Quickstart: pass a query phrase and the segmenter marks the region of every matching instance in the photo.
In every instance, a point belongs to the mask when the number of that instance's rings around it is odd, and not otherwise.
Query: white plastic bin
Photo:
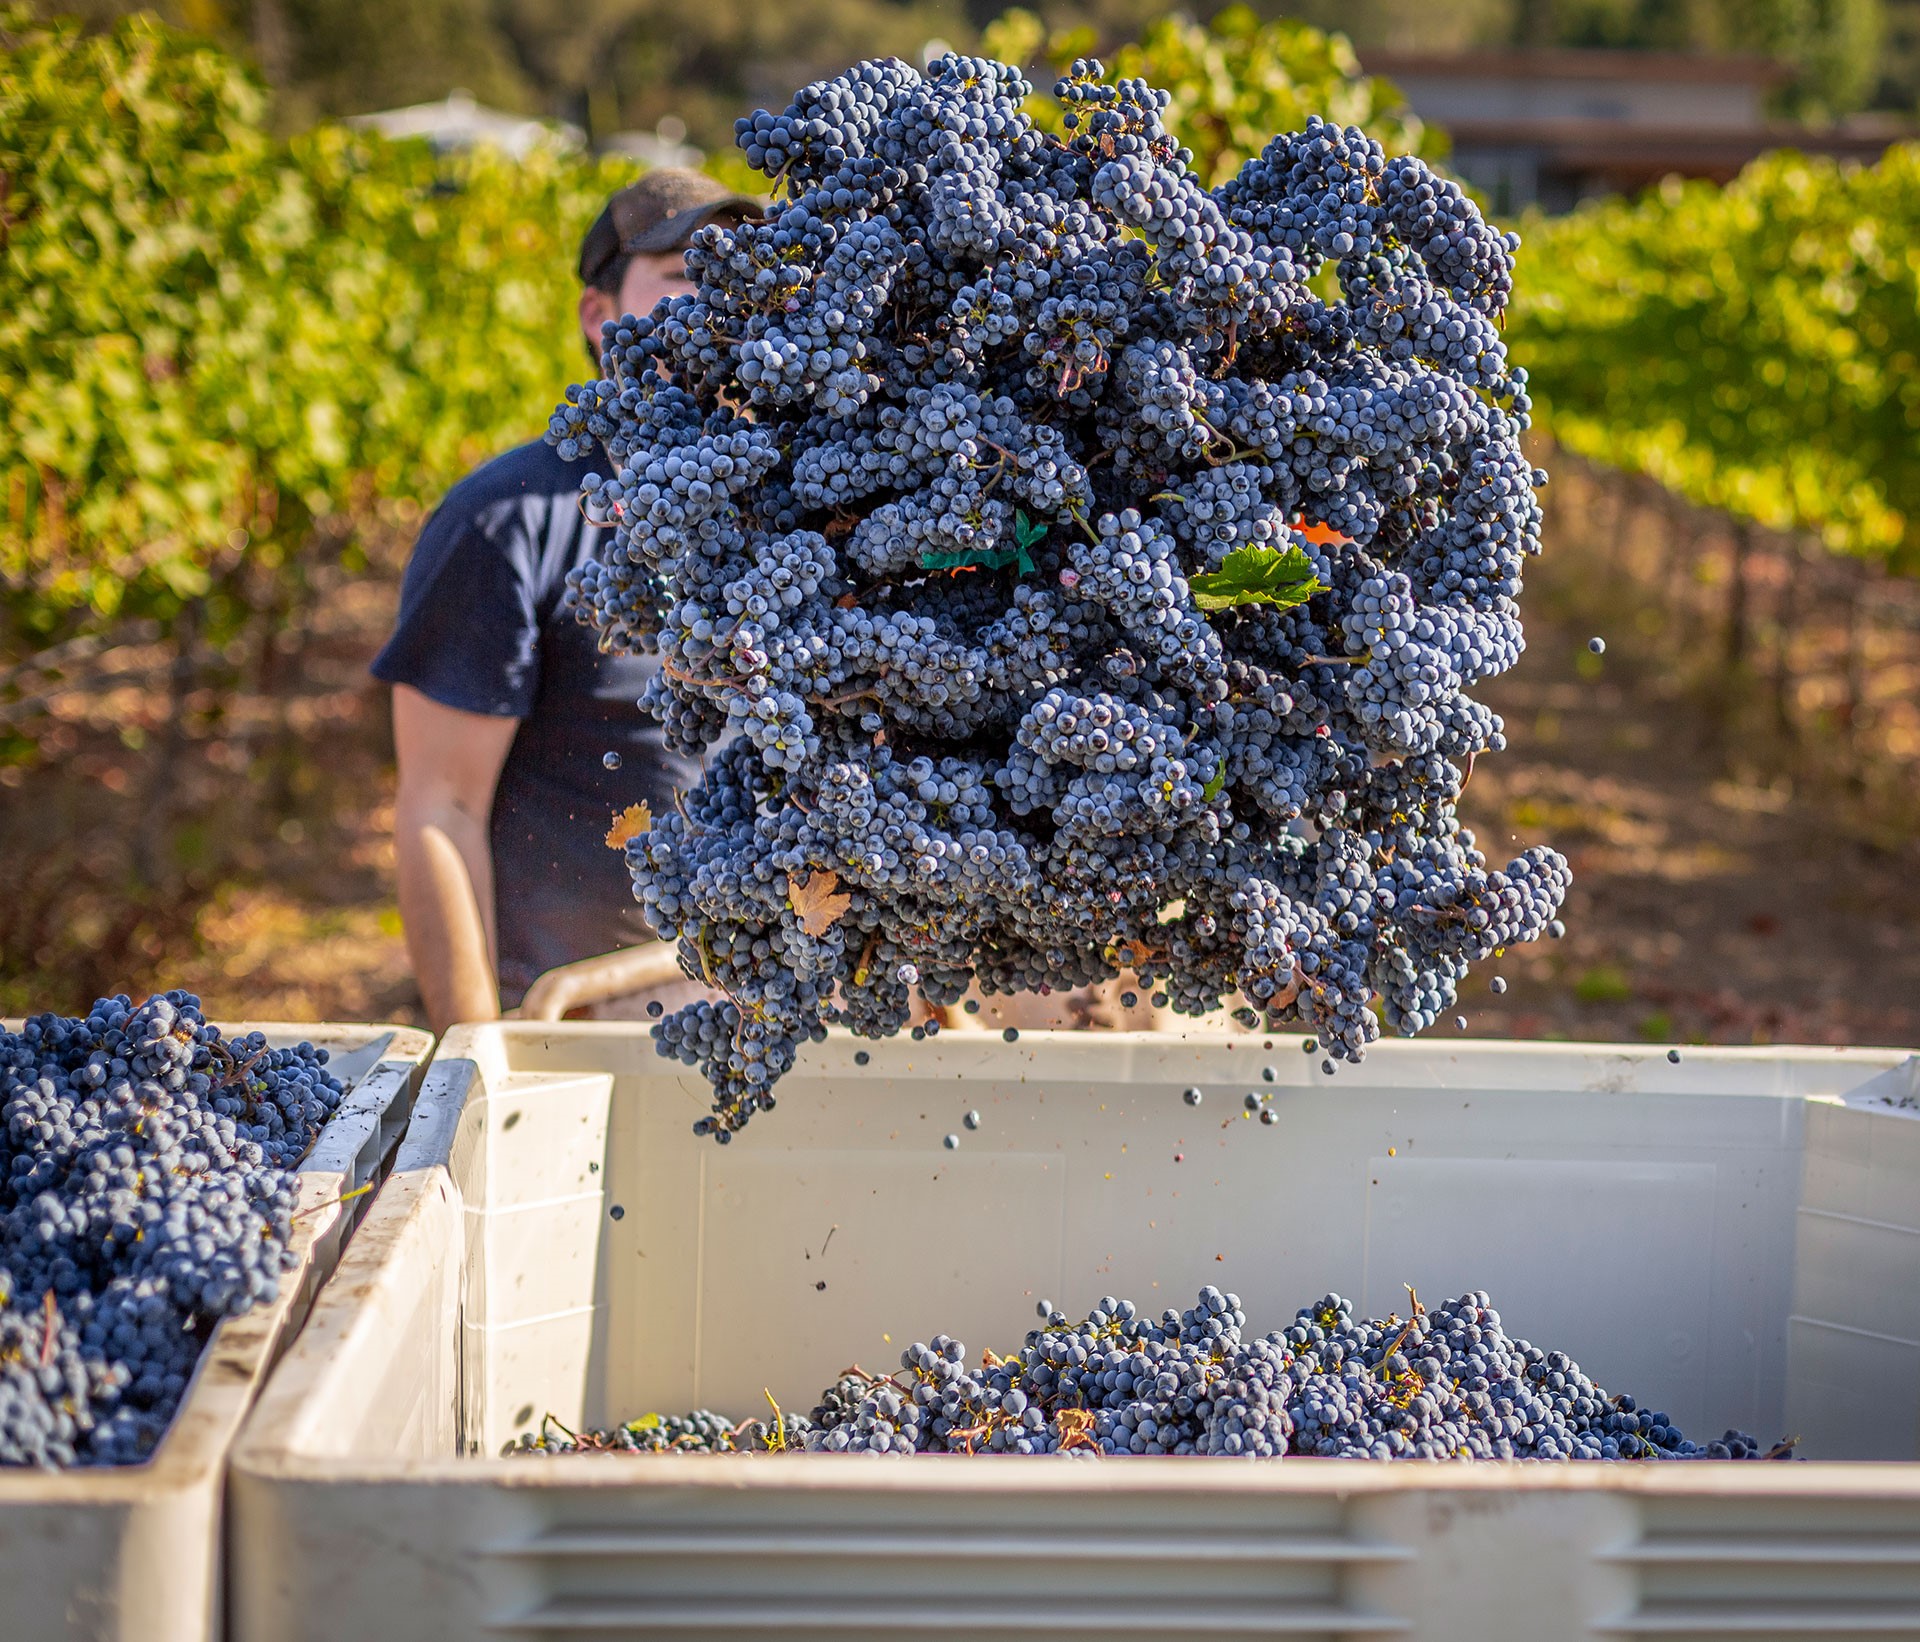
[[[0,1637],[7,1642],[204,1642],[223,1633],[220,1524],[227,1453],[270,1367],[308,1315],[320,1286],[338,1263],[342,1247],[369,1210],[370,1194],[342,1204],[334,1200],[379,1177],[402,1135],[433,1039],[426,1032],[387,1025],[244,1023],[222,1029],[229,1036],[259,1029],[276,1046],[308,1041],[330,1050],[329,1068],[348,1085],[347,1094],[301,1167],[301,1218],[296,1222],[294,1248],[301,1258],[272,1304],[220,1324],[209,1340],[173,1424],[150,1460],[137,1466],[82,1468],[60,1473],[0,1467]]]
[[[811,1638],[1418,1637],[1430,1642],[1547,1642],[1586,1637],[1920,1637],[1920,1113],[1920,1061],[1895,1050],[1656,1050],[1628,1046],[1390,1043],[1329,1079],[1294,1039],[1028,1034],[1012,1045],[975,1033],[861,1046],[841,1036],[807,1050],[769,1113],[724,1149],[688,1133],[705,1092],[632,1027],[587,1023],[456,1028],[432,1063],[395,1172],[235,1448],[229,1565],[238,1642],[592,1637]],[[1075,1312],[1106,1293],[1183,1306],[1209,1281],[1238,1293],[1262,1332],[1333,1287],[1374,1312],[1487,1287],[1511,1332],[1570,1351],[1610,1389],[1633,1391],[1698,1433],[1796,1434],[1814,1463],[1547,1465],[738,1456],[497,1458],[502,1443],[546,1414],[600,1425],[651,1410],[805,1408],[850,1358],[890,1369],[903,1345],[944,1328],[978,1348],[1017,1346],[1042,1295]],[[1276,1067],[1276,1127],[1240,1116],[1264,1064]]]

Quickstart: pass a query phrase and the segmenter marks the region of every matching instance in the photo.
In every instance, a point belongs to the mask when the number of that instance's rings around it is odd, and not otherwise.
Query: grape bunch
[[[135,1007],[125,995],[100,1000],[85,1018],[36,1015],[18,1033],[0,1030],[0,1464],[55,1466],[134,1463],[147,1458],[164,1435],[214,1324],[272,1299],[297,1258],[289,1248],[298,1187],[294,1169],[344,1095],[321,1050],[307,1044],[271,1050],[258,1032],[225,1040],[186,992],[168,992]]]
[[[569,390],[548,431],[563,456],[606,458],[583,482],[583,508],[610,536],[570,595],[607,647],[646,650],[662,663],[642,702],[678,750],[710,756],[700,785],[625,846],[636,893],[653,927],[718,995],[657,1024],[658,1048],[705,1073],[714,1108],[696,1127],[723,1143],[774,1100],[799,1044],[836,1023],[878,1037],[966,994],[1067,991],[1130,972],[1179,1011],[1312,1031],[1333,1060],[1358,1060],[1383,1027],[1418,1033],[1450,1009],[1468,965],[1549,928],[1569,886],[1566,862],[1547,848],[1492,861],[1455,813],[1475,757],[1504,746],[1501,720],[1467,693],[1519,657],[1521,571],[1540,545],[1542,473],[1521,452],[1530,399],[1499,335],[1518,238],[1492,229],[1454,183],[1316,117],[1209,191],[1166,126],[1167,94],[1083,60],[1059,84],[1067,139],[1039,131],[1022,108],[1031,87],[1005,63],[950,54],[921,73],[897,61],[867,61],[737,125],[746,158],[778,184],[766,219],[701,229],[686,259],[694,290],[606,327],[601,379]]]
[[[805,1421],[789,1416],[776,1442],[757,1421],[750,1441],[733,1441],[728,1421],[708,1413],[664,1421],[657,1416],[586,1439],[526,1435],[510,1451],[756,1451],[792,1446],[812,1452],[1214,1456],[1272,1458],[1295,1455],[1368,1459],[1650,1460],[1788,1458],[1791,1443],[1769,1449],[1739,1430],[1703,1444],[1684,1437],[1665,1414],[1599,1388],[1566,1354],[1507,1336],[1486,1292],[1474,1291],[1430,1310],[1412,1298],[1409,1318],[1362,1319],[1336,1294],[1300,1310],[1288,1328],[1251,1338],[1238,1298],[1208,1285],[1191,1309],[1144,1316],[1131,1301],[1104,1298],[1078,1323],[1042,1302],[1044,1322],[1011,1357],[987,1352],[971,1366],[964,1345],[943,1335],[907,1348],[895,1375],[844,1372]]]
[[[803,1449],[811,1424],[804,1415],[778,1413],[772,1422],[751,1418],[738,1423],[704,1408],[685,1415],[649,1414],[608,1430],[569,1430],[549,1413],[536,1431],[528,1431],[505,1448],[505,1457],[600,1452],[631,1454],[674,1453],[758,1453]]]

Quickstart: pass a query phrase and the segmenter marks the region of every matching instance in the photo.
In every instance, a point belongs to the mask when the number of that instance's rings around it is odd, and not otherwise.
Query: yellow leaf
[[[788,875],[788,900],[804,932],[813,937],[821,937],[851,906],[851,894],[838,892],[839,880],[834,872],[824,870],[808,875]]]
[[[630,840],[649,830],[652,825],[650,806],[643,801],[631,805],[615,816],[613,823],[605,837],[605,844],[610,849],[623,850]]]

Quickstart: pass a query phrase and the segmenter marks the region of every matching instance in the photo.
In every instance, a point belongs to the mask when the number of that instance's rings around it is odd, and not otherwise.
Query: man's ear
[[[590,352],[597,358],[601,348],[601,331],[604,324],[619,317],[614,298],[593,287],[584,287],[581,292],[578,308],[578,313],[581,330]]]

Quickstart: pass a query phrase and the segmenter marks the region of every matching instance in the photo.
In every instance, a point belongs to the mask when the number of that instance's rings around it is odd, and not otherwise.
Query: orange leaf
[[[605,844],[610,849],[623,850],[630,840],[649,830],[653,823],[649,804],[643,801],[631,805],[614,817],[613,823],[605,837]]]
[[[788,875],[788,900],[804,932],[813,937],[821,937],[851,906],[851,895],[838,890],[839,881],[833,872],[824,870],[804,876]]]
[[[1322,523],[1303,523],[1295,524],[1294,531],[1310,543],[1316,545],[1351,544],[1352,539]]]

